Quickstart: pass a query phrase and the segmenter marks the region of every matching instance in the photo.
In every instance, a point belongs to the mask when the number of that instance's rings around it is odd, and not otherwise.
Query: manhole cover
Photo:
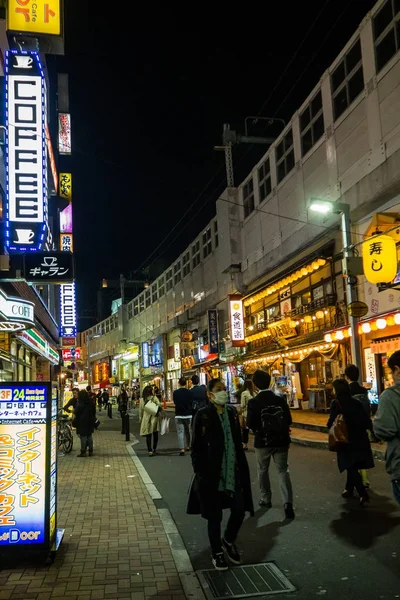
[[[209,600],[214,600],[232,598],[241,598],[270,595],[275,594],[295,591],[295,587],[290,582],[274,563],[270,562],[231,568],[229,571],[204,570],[197,572],[198,577],[206,595]]]

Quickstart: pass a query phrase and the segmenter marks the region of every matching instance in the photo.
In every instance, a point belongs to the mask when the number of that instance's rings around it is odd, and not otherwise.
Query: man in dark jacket
[[[255,433],[254,443],[257,461],[259,483],[261,494],[259,505],[266,508],[271,508],[271,489],[269,475],[269,468],[272,457],[279,473],[281,494],[283,500],[286,519],[294,519],[292,486],[288,466],[288,453],[290,442],[290,426],[292,422],[291,414],[286,400],[282,397],[275,395],[270,389],[271,377],[268,372],[257,369],[253,375],[253,384],[259,391],[258,395],[249,400],[247,410],[247,427]]]
[[[198,384],[200,383],[199,377],[197,375],[193,375],[191,379],[193,385],[190,390],[189,389],[192,398],[193,410],[193,417],[198,410],[206,406],[208,400],[207,397],[207,390],[206,386]]]
[[[96,416],[96,409],[95,405],[87,392],[83,390],[80,390],[78,396],[78,402],[75,409],[76,429],[81,441],[81,451],[78,457],[86,457],[86,447],[89,447],[89,456],[93,456],[93,442],[92,433],[93,435]]]
[[[121,391],[118,397],[118,409],[120,413],[122,421],[122,425],[121,432],[123,434],[125,434],[125,417],[127,413],[128,407],[128,395],[126,391],[124,386],[122,386]]]
[[[175,418],[178,440],[178,446],[180,449],[180,456],[185,456],[185,439],[186,441],[186,450],[190,450],[190,425],[192,417],[192,397],[190,392],[186,386],[186,379],[182,377],[179,380],[179,388],[173,392],[173,401],[175,405]]]
[[[213,565],[218,570],[228,569],[224,556],[223,549],[233,564],[241,564],[241,556],[235,544],[236,539],[247,511],[254,515],[249,470],[245,453],[242,445],[241,430],[237,410],[231,405],[227,405],[228,395],[222,380],[214,379],[209,382],[208,391],[209,403],[198,411],[195,417],[192,444],[192,463],[195,475],[191,488],[187,510],[188,514],[201,514],[208,522],[208,532],[212,554]],[[224,534],[221,540],[221,524],[224,508],[230,508],[230,514]]]

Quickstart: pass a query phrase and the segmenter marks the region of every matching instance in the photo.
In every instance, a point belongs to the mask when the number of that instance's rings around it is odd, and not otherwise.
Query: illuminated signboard
[[[59,153],[65,155],[71,154],[71,121],[69,113],[59,113],[58,118],[59,126],[58,131],[58,139]]]
[[[63,252],[73,252],[73,234],[71,233],[63,233],[61,234],[60,235],[60,251]]]
[[[60,173],[59,178],[59,196],[69,202],[73,201],[72,200],[72,173]]]
[[[21,298],[11,297],[7,296],[0,288],[0,331],[17,331],[34,325],[34,304]]]
[[[218,319],[218,311],[214,309],[210,309],[212,310],[208,310],[208,335],[209,349],[209,353],[212,354],[218,353],[219,349],[219,342]]]
[[[33,252],[41,249],[45,239],[47,216],[47,168],[45,100],[45,78],[39,56],[36,52],[19,52],[6,50],[6,131],[7,135],[6,146],[7,201],[6,218],[6,244],[10,252]]]
[[[0,505],[0,548],[7,546],[44,545],[50,541],[50,522],[46,520],[47,509],[49,502],[49,445],[51,414],[50,386],[35,382],[25,383],[4,383],[0,383],[0,487],[2,501]],[[53,536],[55,532],[55,508],[54,519]]]
[[[142,367],[145,368],[149,368],[150,365],[149,360],[149,346],[148,342],[143,342],[142,345]]]
[[[60,300],[61,314],[60,337],[76,337],[76,305],[75,286],[75,282],[67,284],[62,284],[60,287]]]
[[[29,282],[56,283],[62,283],[72,281],[74,277],[74,264],[72,255],[61,252],[49,252],[45,253],[40,253],[28,254],[24,256],[23,265],[24,278]]]
[[[72,233],[73,229],[72,208],[72,204],[69,204],[64,210],[60,212],[60,232],[63,233]]]
[[[13,31],[35,34],[61,36],[61,0],[8,0],[7,17],[7,29]]]
[[[244,316],[242,296],[232,295],[229,298],[230,331],[231,338],[233,347],[238,347],[245,346],[245,339]]]
[[[53,179],[54,189],[56,193],[58,190],[58,174],[52,144],[48,125],[46,122],[46,140],[49,159]]]
[[[73,360],[80,361],[81,359],[81,348],[72,348],[68,349],[63,349],[62,351],[62,355],[63,361],[69,361]]]
[[[49,531],[50,539],[52,539],[56,532],[56,517],[57,495],[57,424],[58,402],[58,392],[57,385],[53,384],[52,389],[51,416],[50,456],[50,489],[49,512]]]

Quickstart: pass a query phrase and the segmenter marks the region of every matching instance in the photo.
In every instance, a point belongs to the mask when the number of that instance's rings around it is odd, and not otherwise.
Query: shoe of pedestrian
[[[186,446],[186,451],[190,451],[191,449],[189,445],[187,448]]]
[[[293,505],[291,503],[287,503],[284,505],[285,517],[285,518],[289,520],[293,520],[295,518],[295,514],[293,509]]]
[[[346,489],[344,489],[344,490],[341,495],[342,495],[343,498],[349,498],[353,497],[353,492],[350,491]]]
[[[179,456],[185,456],[185,453],[182,449],[179,454]]]
[[[79,457],[86,457],[86,452],[81,452],[76,456]]]
[[[153,449],[153,455],[156,455],[157,453],[156,449]]]
[[[93,450],[89,450],[89,457],[93,456]]]
[[[365,494],[361,496],[359,502],[360,502],[360,506],[366,506],[369,502],[369,496],[366,491]]]
[[[213,553],[212,556],[212,563],[216,570],[220,571],[224,571],[228,570],[228,566],[225,559],[224,554],[223,552],[219,553]]]
[[[148,452],[148,456],[151,457],[153,456],[153,452],[149,451],[151,452]]]
[[[229,559],[232,563],[236,565],[240,565],[242,562],[241,556],[237,547],[234,543],[230,544],[224,539],[226,538],[222,538],[222,545]]]
[[[263,499],[260,499],[259,502],[259,506],[265,508],[265,509],[269,509],[272,508],[272,503],[267,501]]]

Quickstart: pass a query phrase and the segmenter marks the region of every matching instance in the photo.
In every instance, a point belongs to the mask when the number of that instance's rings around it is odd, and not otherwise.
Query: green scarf
[[[228,411],[225,407],[223,411],[219,416],[224,436],[224,450],[219,484],[218,489],[220,491],[225,492],[229,495],[232,496],[235,490],[235,449]]]

